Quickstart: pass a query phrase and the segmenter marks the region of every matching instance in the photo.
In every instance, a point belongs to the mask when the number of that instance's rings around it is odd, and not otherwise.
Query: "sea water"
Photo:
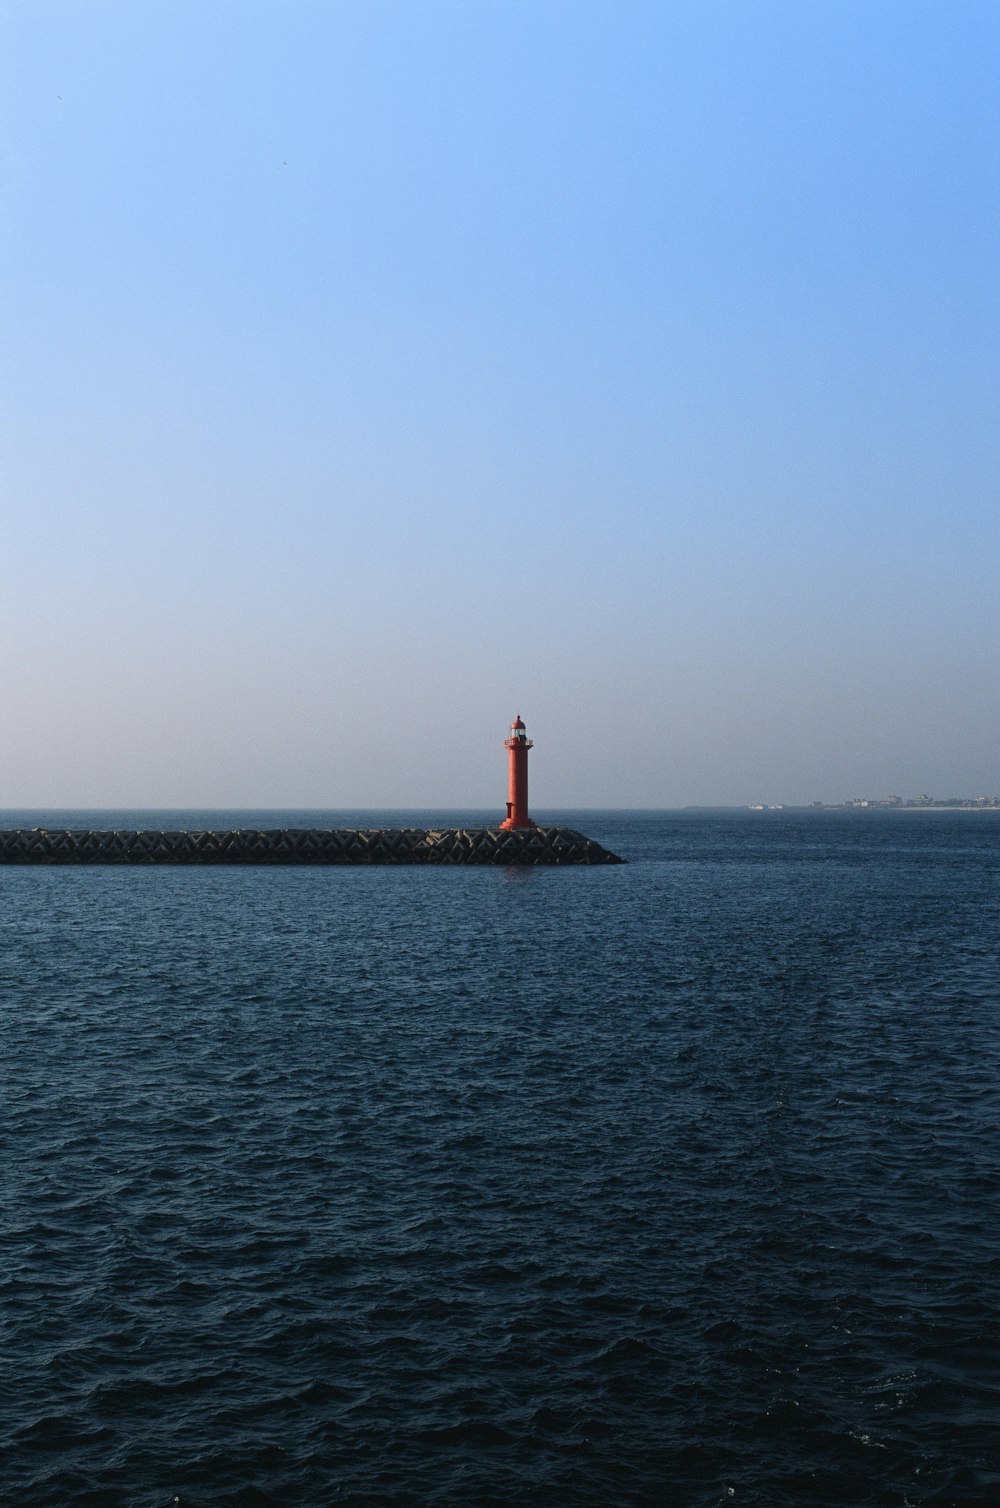
[[[0,1499],[19,1505],[619,1505],[988,1505],[1000,1500],[998,1301],[1000,1290],[998,1007],[1000,1003],[1000,813],[544,813],[580,829],[629,860],[621,869],[0,868],[0,1186],[2,1190]],[[487,821],[486,813],[32,813],[0,813],[0,826],[459,825]]]

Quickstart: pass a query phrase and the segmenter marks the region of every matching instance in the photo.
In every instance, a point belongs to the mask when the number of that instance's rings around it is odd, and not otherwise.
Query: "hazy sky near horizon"
[[[504,800],[504,728],[519,709],[533,738],[532,791],[536,805],[648,806],[1000,791],[997,460],[1000,260],[1000,5],[987,0],[36,0],[0,5],[3,135],[0,242],[6,354],[0,438],[3,557],[1,805],[487,805]]]

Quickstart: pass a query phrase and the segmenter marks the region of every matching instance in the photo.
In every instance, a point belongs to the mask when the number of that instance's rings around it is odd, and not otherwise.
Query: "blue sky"
[[[1000,790],[997,569],[1000,8],[991,0],[601,0],[354,0],[129,0],[8,0],[0,9],[3,117],[0,240],[6,354],[0,439],[6,630],[0,648],[2,804],[501,805],[504,727],[520,709],[534,738],[532,794],[540,807],[834,800],[858,794],[991,794]]]

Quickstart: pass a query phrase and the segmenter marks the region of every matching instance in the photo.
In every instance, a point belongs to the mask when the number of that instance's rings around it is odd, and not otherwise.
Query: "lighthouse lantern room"
[[[527,738],[525,726],[518,714],[511,726],[505,746],[508,751],[508,794],[506,818],[499,824],[501,830],[533,828],[537,825],[528,815],[528,751],[532,746],[532,741]]]

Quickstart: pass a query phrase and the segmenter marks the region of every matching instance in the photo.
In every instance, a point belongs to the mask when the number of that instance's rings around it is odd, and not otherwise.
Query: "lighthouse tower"
[[[525,725],[518,714],[510,729],[510,733],[504,745],[509,752],[509,766],[507,812],[506,819],[500,823],[500,830],[535,828],[536,824],[528,817],[528,752],[533,742],[527,739]]]

